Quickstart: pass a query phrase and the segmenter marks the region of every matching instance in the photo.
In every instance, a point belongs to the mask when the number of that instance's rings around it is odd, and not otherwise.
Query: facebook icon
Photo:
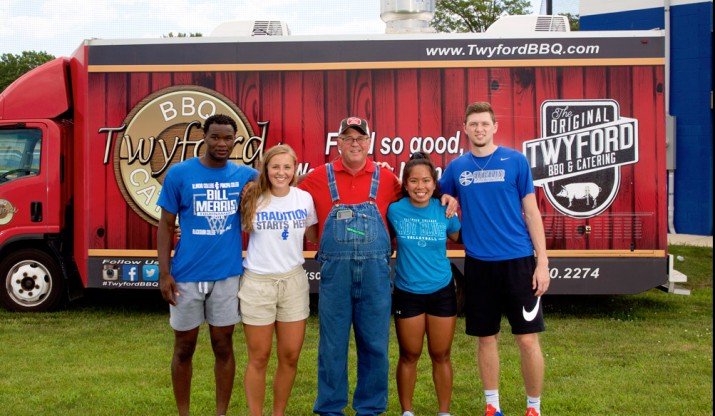
[[[138,281],[138,267],[136,266],[124,266],[123,275],[126,278],[123,280],[129,280],[127,281],[133,282]]]

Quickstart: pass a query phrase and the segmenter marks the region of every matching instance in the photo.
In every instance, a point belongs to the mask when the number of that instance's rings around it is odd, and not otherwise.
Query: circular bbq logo
[[[14,214],[17,212],[17,208],[13,206],[10,202],[4,199],[0,199],[0,225],[4,225],[9,223],[13,218]]]
[[[543,187],[546,198],[560,213],[575,218],[591,218],[606,210],[614,201],[620,188],[621,176],[621,166],[638,163],[638,119],[621,117],[618,103],[613,100],[560,100],[544,102],[541,107],[542,138],[523,142],[523,151],[529,161],[535,186]]]
[[[156,205],[166,172],[171,165],[203,154],[203,122],[213,114],[225,114],[232,117],[237,123],[235,144],[230,159],[239,164],[251,164],[255,159],[260,157],[252,128],[242,111],[228,98],[213,90],[196,86],[174,86],[156,92],[148,96],[135,106],[125,119],[121,131],[114,148],[114,170],[120,190],[125,199],[136,213],[149,222],[156,225],[160,217],[160,208]]]

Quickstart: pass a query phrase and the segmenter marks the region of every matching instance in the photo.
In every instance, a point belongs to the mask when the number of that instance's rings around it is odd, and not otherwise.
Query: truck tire
[[[50,255],[43,251],[35,249],[21,249],[10,253],[0,261],[0,277],[3,283],[3,290],[0,290],[0,303],[9,310],[23,312],[42,312],[56,309],[62,300],[64,291],[64,280],[56,260]]]

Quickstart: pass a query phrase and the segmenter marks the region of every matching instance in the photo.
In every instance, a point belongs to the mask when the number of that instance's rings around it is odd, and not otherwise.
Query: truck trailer
[[[465,106],[474,101],[491,101],[500,126],[494,142],[523,151],[530,164],[545,228],[552,282],[549,294],[633,294],[671,283],[667,250],[664,85],[664,32],[655,31],[434,34],[428,33],[336,36],[268,36],[173,38],[121,40],[86,39],[71,56],[58,58],[23,75],[0,95],[0,302],[10,310],[35,311],[51,310],[83,288],[120,289],[158,289],[156,234],[160,211],[156,204],[168,166],[203,153],[201,123],[216,112],[231,115],[239,124],[232,162],[255,166],[266,149],[281,142],[293,146],[299,158],[299,175],[337,157],[337,132],[340,119],[352,115],[366,118],[372,127],[371,159],[390,163],[399,177],[411,151],[427,151],[441,172],[449,162],[470,149],[463,128]],[[315,293],[320,278],[319,267],[313,259],[317,246],[306,243],[306,272]],[[463,267],[464,247],[452,244],[447,253],[457,268]]]

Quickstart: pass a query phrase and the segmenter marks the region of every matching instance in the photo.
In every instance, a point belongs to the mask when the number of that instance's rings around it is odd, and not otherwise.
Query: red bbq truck
[[[201,124],[212,113],[230,114],[239,124],[232,161],[254,166],[265,149],[280,142],[291,145],[298,153],[300,174],[336,157],[338,121],[349,114],[366,118],[373,128],[371,158],[389,163],[399,175],[411,151],[426,150],[440,170],[470,147],[462,129],[465,106],[474,101],[491,101],[499,121],[498,144],[522,150],[531,166],[548,245],[552,294],[631,294],[669,283],[669,264],[667,251],[664,86],[664,39],[662,31],[512,34],[423,34],[322,37],[219,37],[84,41],[71,56],[56,59],[22,76],[0,95],[0,302],[11,310],[43,311],[57,306],[75,288],[158,288],[156,225],[160,214],[156,204],[168,166],[203,153]],[[312,258],[316,247],[308,245],[306,269],[314,291],[319,280],[319,268]],[[455,244],[448,252],[456,266],[462,267],[463,248]]]

